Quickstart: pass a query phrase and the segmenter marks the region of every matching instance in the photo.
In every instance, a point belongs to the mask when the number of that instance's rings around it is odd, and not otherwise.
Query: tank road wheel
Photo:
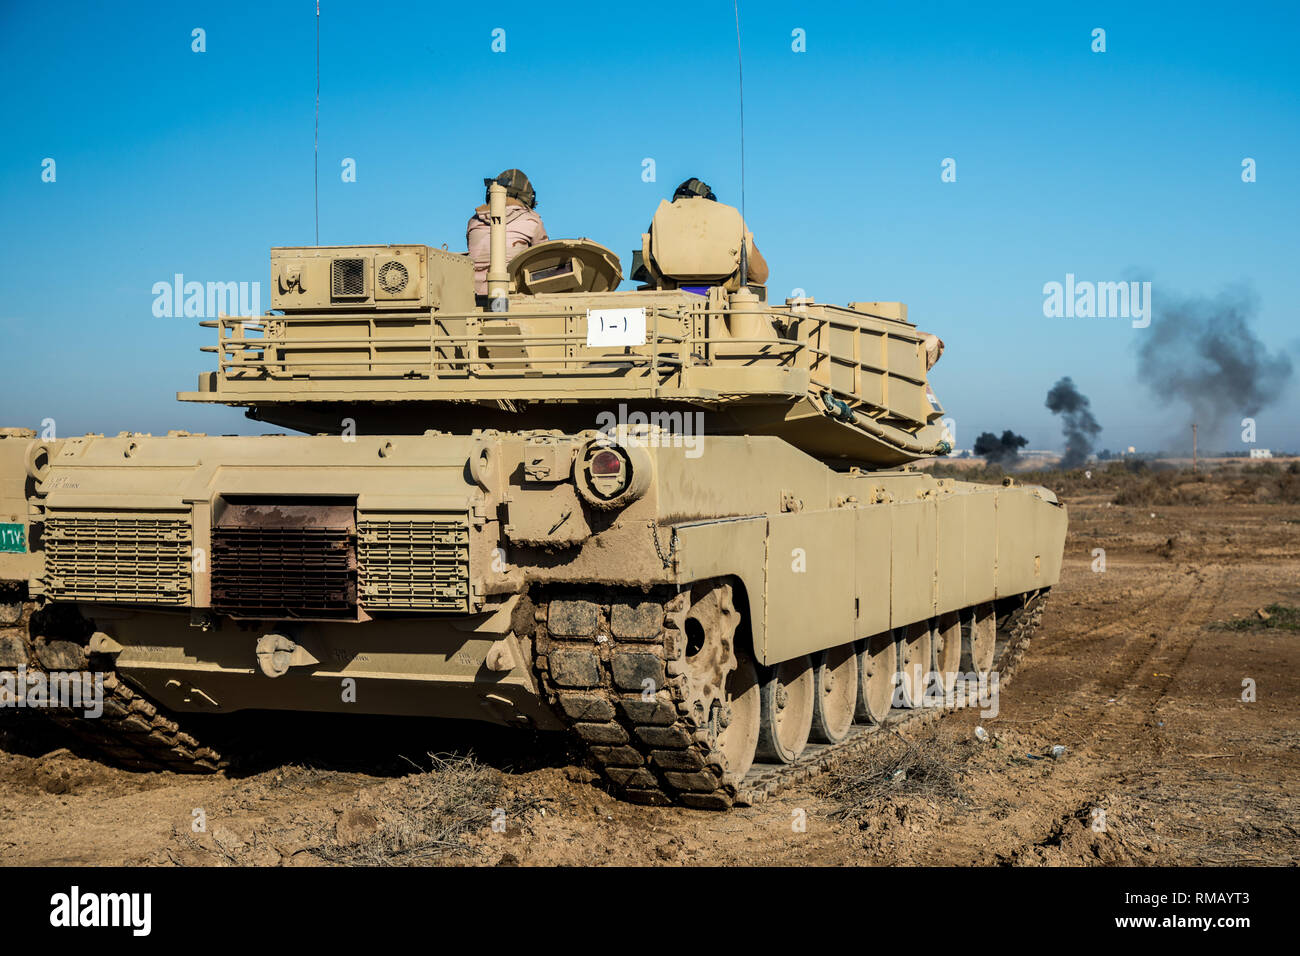
[[[960,617],[957,612],[951,612],[938,617],[933,640],[933,670],[938,674],[945,695],[952,691],[961,667],[962,657],[962,638]]]
[[[838,750],[854,747],[872,735],[848,731],[838,743],[807,748],[816,715],[819,736],[841,734],[851,700],[853,718],[883,724],[899,701],[893,691],[902,666],[915,669],[914,689],[908,695],[910,707],[927,703],[920,682],[930,668],[932,629],[926,622],[896,629],[817,655],[816,663],[805,656],[764,669],[751,653],[739,593],[724,579],[711,579],[683,589],[622,590],[603,604],[593,589],[575,589],[567,594],[537,589],[533,609],[536,675],[557,715],[586,746],[590,759],[620,796],[633,803],[661,806],[677,803],[699,809],[724,809],[737,804],[751,805],[828,766]],[[1014,655],[1026,646],[1042,604],[1037,600],[1007,614],[1007,649],[1014,667]],[[953,621],[945,616],[935,622],[945,642],[935,659],[950,662]],[[990,621],[991,606],[985,606],[985,627]]]
[[[710,586],[699,595],[686,613],[683,624],[686,646],[683,674],[690,713],[696,726],[706,729],[712,757],[722,766],[724,782],[737,785],[753,764],[759,735],[760,709],[758,672],[752,657],[735,645],[735,636],[741,622],[741,613],[735,606],[731,584],[723,583]]]
[[[727,678],[724,702],[714,707],[709,727],[710,738],[715,752],[721,756],[724,783],[737,787],[753,764],[760,732],[761,709],[759,680],[757,668],[752,658],[744,652],[738,652],[736,667]]]
[[[968,669],[984,676],[993,668],[997,633],[994,605],[986,602],[975,607],[968,627],[965,662]]]
[[[814,677],[814,705],[811,739],[823,743],[837,743],[846,737],[853,722],[857,700],[858,662],[853,644],[844,644],[821,652],[815,656]]]
[[[931,627],[929,621],[921,621],[902,627],[899,648],[899,682],[901,707],[916,708],[922,706],[926,683],[931,662]]]
[[[856,659],[858,673],[856,719],[873,724],[881,724],[891,709],[897,666],[897,649],[892,630],[856,642]]]
[[[761,684],[761,721],[757,752],[760,758],[771,762],[791,763],[798,758],[806,746],[811,731],[814,706],[814,680],[812,662],[806,655],[779,664],[772,668]]]

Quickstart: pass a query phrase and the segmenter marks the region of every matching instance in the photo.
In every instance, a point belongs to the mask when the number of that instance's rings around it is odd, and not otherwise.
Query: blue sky
[[[820,301],[905,300],[915,321],[948,343],[932,381],[967,447],[981,430],[1017,429],[1036,447],[1060,447],[1059,427],[1042,403],[1050,385],[1066,374],[1091,398],[1106,447],[1169,445],[1186,413],[1157,405],[1135,376],[1136,330],[1124,319],[1045,319],[1042,286],[1070,274],[1093,281],[1150,278],[1155,298],[1214,293],[1243,282],[1258,295],[1257,333],[1275,351],[1288,349],[1300,370],[1298,226],[1300,219],[1300,85],[1295,4],[804,4],[743,2],[748,220],[770,265],[772,299],[801,287]],[[173,393],[192,388],[209,336],[193,319],[153,317],[151,286],[178,273],[200,281],[269,281],[269,246],[311,243],[315,26],[312,2],[0,5],[0,95],[6,132],[0,155],[3,371],[0,381],[0,425],[56,420],[60,434],[175,429],[258,432],[238,411],[177,404]],[[731,3],[375,5],[321,0],[321,243],[422,242],[464,250],[464,225],[487,176],[516,165],[532,176],[551,236],[589,236],[627,258],[658,199],[691,174],[707,179],[723,201],[739,202],[735,28]],[[1258,419],[1260,445],[1300,450],[1300,372]],[[356,159],[357,182],[340,181],[342,158]],[[956,159],[957,182],[941,183],[941,160]],[[1241,182],[1242,158],[1257,161],[1258,181]],[[191,52],[193,28],[206,30],[206,53]],[[1090,50],[1095,27],[1106,29],[1106,53]],[[493,29],[506,30],[506,52],[491,52]],[[41,182],[44,158],[56,160],[57,181]],[[807,52],[792,52],[792,30],[805,30]],[[642,182],[644,158],[655,159],[657,182]]]

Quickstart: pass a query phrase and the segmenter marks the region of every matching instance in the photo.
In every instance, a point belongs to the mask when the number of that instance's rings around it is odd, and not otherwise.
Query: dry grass
[[[476,761],[472,755],[449,756],[430,754],[432,769],[388,786],[381,802],[363,811],[375,823],[370,833],[357,840],[341,844],[337,837],[310,849],[315,856],[330,862],[348,865],[409,865],[448,854],[477,854],[468,839],[498,819],[517,824],[541,806],[542,801],[530,795],[505,791],[503,773]]]
[[[1278,604],[1270,604],[1263,609],[1267,617],[1262,617],[1257,614],[1252,614],[1247,617],[1211,624],[1210,628],[1216,630],[1241,631],[1250,631],[1262,629],[1278,629],[1290,631],[1300,631],[1300,608]]]
[[[883,805],[899,797],[912,796],[948,801],[959,800],[962,795],[960,780],[962,759],[955,739],[941,736],[936,728],[932,728],[916,741],[909,740],[894,730],[877,745],[844,758],[829,771],[820,786],[821,794],[839,805],[831,816],[848,820],[860,820],[877,814]]]
[[[1294,463],[1285,468],[1272,464],[1222,468],[1193,474],[1186,470],[1157,471],[1146,474],[1139,473],[1118,488],[1112,499],[1114,504],[1146,507],[1193,504],[1255,502],[1277,504],[1300,504],[1300,468]]]
[[[1208,459],[1197,472],[1165,462],[1128,459],[1121,461],[1095,462],[1082,469],[1007,472],[997,466],[963,468],[938,462],[932,469],[935,476],[995,484],[1010,473],[1019,484],[1043,484],[1066,500],[1079,495],[1109,494],[1114,505],[1141,507],[1156,507],[1253,502],[1276,504],[1300,504],[1300,462],[1221,463]]]

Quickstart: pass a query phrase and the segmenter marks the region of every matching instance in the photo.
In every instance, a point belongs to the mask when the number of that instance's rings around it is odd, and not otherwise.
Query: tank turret
[[[311,432],[337,430],[345,418],[367,431],[588,426],[600,408],[616,401],[646,412],[702,410],[710,433],[774,435],[819,458],[876,467],[896,465],[948,452],[940,406],[928,384],[925,340],[899,302],[854,302],[843,308],[804,298],[768,303],[765,287],[739,283],[740,241],[693,243],[693,237],[740,233],[736,210],[714,203],[689,203],[685,212],[663,203],[642,243],[647,284],[620,292],[621,267],[616,254],[591,240],[554,240],[532,247],[505,265],[504,188],[491,185],[492,237],[488,295],[474,297],[468,258],[421,245],[274,249],[272,253],[272,315],[220,317],[204,324],[217,330],[217,370],[200,376],[198,391],[179,395],[182,400],[245,406],[252,417]]]

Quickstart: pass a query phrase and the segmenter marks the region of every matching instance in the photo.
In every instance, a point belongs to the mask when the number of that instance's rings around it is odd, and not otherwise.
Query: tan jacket
[[[937,362],[944,352],[944,342],[937,336],[933,334],[921,332],[922,338],[922,342],[926,356],[926,371],[930,370]]]
[[[542,219],[535,211],[524,206],[513,199],[508,199],[506,211],[507,263],[521,251],[548,238]],[[476,293],[482,295],[487,293],[486,279],[490,256],[490,221],[488,204],[483,204],[477,208],[467,224],[467,243],[468,253],[474,265],[475,287]]]
[[[759,251],[753,239],[752,233],[746,231],[747,241],[747,281],[754,284],[765,284],[769,276],[769,267],[764,258]]]

